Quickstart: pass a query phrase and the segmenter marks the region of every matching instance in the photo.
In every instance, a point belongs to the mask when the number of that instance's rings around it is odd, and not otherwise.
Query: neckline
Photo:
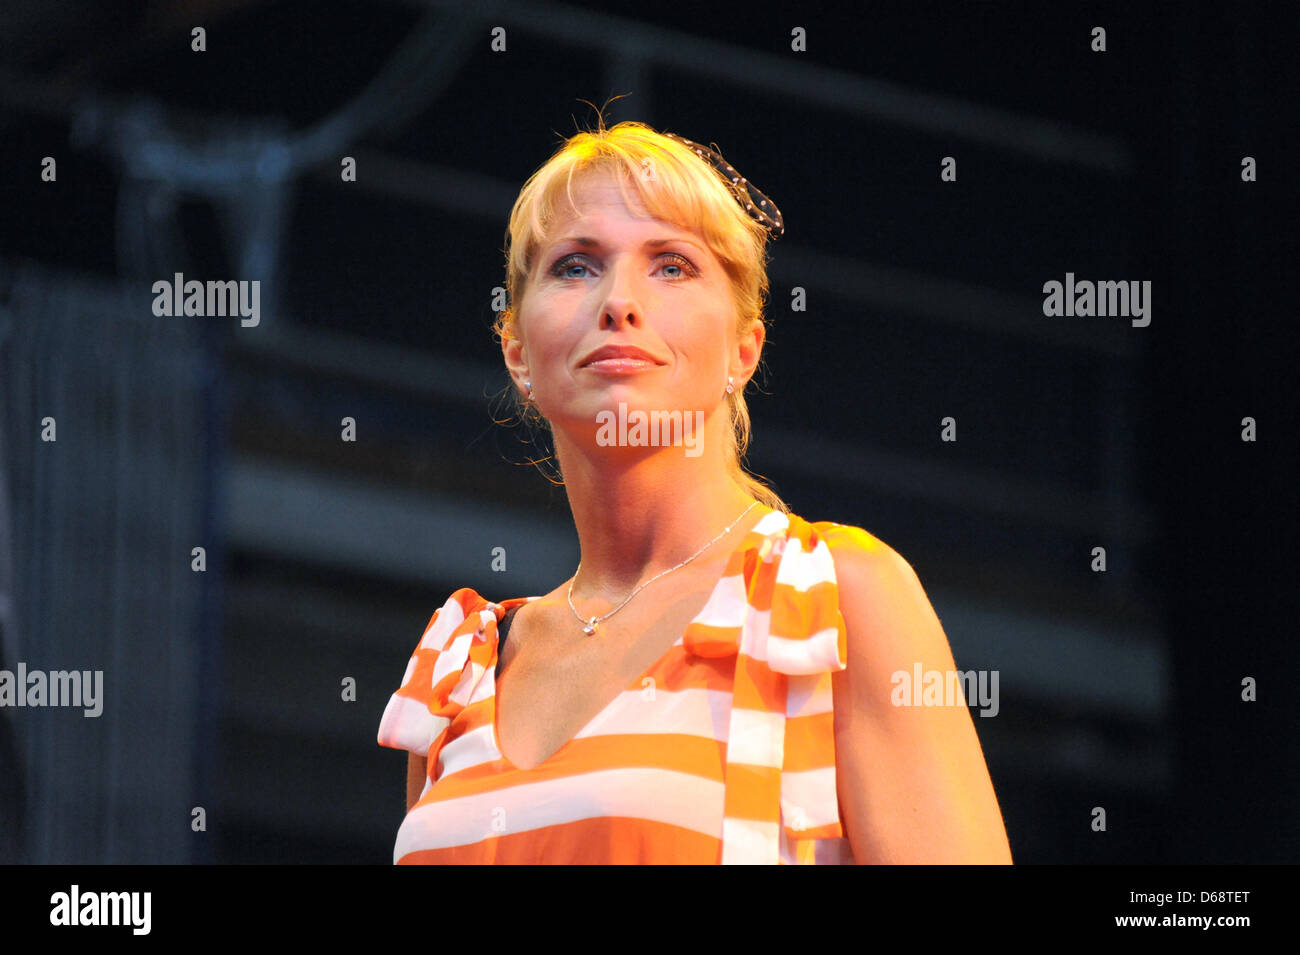
[[[745,532],[736,546],[729,552],[721,574],[714,583],[704,604],[671,645],[644,670],[622,689],[557,749],[536,765],[528,768],[518,767],[506,756],[501,746],[498,728],[498,697],[494,663],[489,669],[493,683],[491,702],[490,724],[491,740],[501,762],[512,772],[531,773],[542,769],[557,760],[573,746],[586,730],[607,714],[609,710],[625,698],[627,693],[639,690],[641,681],[683,643],[687,632],[697,624],[702,623],[713,602],[719,588],[727,577],[734,555],[756,545],[754,538],[763,539],[771,532],[759,533],[756,529],[773,514],[778,512],[760,501],[757,505],[761,515]],[[542,595],[512,598],[496,604],[506,612],[515,607],[541,599]],[[497,623],[505,616],[503,612]]]

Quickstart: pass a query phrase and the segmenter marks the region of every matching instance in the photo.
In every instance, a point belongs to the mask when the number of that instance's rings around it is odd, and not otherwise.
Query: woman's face
[[[616,410],[622,401],[629,411],[703,411],[707,417],[722,403],[729,374],[740,389],[755,367],[763,336],[762,323],[741,341],[735,330],[737,314],[730,283],[721,263],[694,230],[650,218],[630,186],[627,203],[613,175],[602,171],[573,182],[575,208],[559,209],[547,239],[539,246],[517,316],[518,337],[503,346],[507,364],[520,384],[530,379],[536,404],[554,428],[597,429],[599,411]],[[654,361],[644,365],[585,364],[595,350],[609,345],[633,346],[648,353]]]

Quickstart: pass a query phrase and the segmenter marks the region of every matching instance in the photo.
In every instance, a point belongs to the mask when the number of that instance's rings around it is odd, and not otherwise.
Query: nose
[[[636,267],[632,262],[623,261],[609,265],[606,275],[608,286],[601,304],[600,322],[602,329],[606,327],[616,329],[621,325],[635,327],[643,322],[643,314],[639,291],[636,285],[635,276]]]

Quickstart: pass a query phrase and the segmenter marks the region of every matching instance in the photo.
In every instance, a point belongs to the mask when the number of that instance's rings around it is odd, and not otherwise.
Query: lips
[[[641,360],[655,364],[665,364],[650,353],[633,346],[619,345],[609,345],[598,349],[586,357],[579,367],[585,367],[594,362],[609,359]]]

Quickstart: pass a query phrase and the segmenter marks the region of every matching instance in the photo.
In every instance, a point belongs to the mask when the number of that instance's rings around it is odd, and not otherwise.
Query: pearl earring
[[[726,394],[731,395],[734,391],[734,379],[731,375],[728,378],[728,383],[725,390]]]
[[[532,398],[532,388],[531,381],[526,381],[525,384],[527,391],[525,398],[525,402],[531,402]]]

